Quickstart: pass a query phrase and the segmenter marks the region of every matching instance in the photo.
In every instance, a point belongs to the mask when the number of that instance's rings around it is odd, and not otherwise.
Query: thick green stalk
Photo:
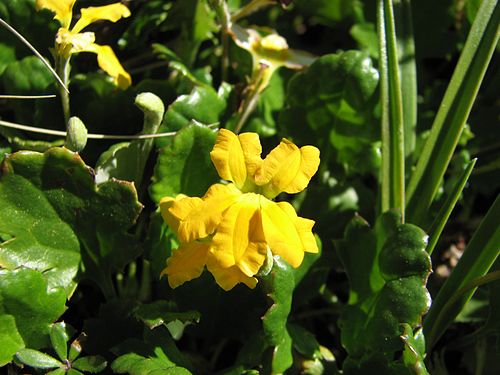
[[[441,183],[467,119],[492,55],[499,39],[500,7],[497,0],[484,0],[477,14],[459,60],[432,127],[431,132],[412,175],[406,192],[408,221],[421,226],[425,224],[428,211]]]
[[[413,26],[411,8],[411,0],[394,0],[394,11],[397,34],[396,33],[398,47],[400,76],[401,80],[402,103],[404,131],[404,150],[408,168],[412,164],[416,140],[417,108],[417,79],[415,55],[415,46],[413,32]]]
[[[404,222],[405,190],[404,165],[404,135],[403,110],[400,75],[395,28],[394,14],[391,0],[379,0],[377,11],[377,25],[379,41],[379,61],[381,96],[382,147],[381,190],[381,211],[385,212],[391,209],[395,209],[401,213],[402,218]]]

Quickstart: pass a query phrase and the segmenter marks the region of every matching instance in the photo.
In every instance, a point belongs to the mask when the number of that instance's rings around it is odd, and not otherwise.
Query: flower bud
[[[65,147],[72,151],[77,152],[81,152],[84,148],[87,142],[87,136],[88,132],[83,122],[77,117],[71,117],[68,122],[67,130],[67,134],[66,138]]]

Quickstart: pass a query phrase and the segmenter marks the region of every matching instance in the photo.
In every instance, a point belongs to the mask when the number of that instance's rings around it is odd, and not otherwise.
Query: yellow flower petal
[[[244,274],[237,266],[233,266],[228,268],[224,268],[220,267],[215,259],[214,260],[210,254],[207,259],[207,269],[211,272],[215,279],[218,285],[226,291],[230,290],[239,283],[243,283],[253,290],[258,282],[255,277],[250,277]]]
[[[291,266],[295,268],[299,267],[302,262],[304,255],[304,249],[301,237],[298,232],[294,222],[288,213],[281,208],[277,203],[263,198],[261,201],[261,209],[263,229],[267,243],[274,255],[278,255],[288,262]]]
[[[76,0],[36,0],[36,10],[47,9],[55,13],[54,19],[57,19],[61,24],[64,28],[69,28],[72,18],[72,9],[74,4]]]
[[[172,256],[167,259],[167,267],[162,271],[161,275],[167,275],[169,284],[172,288],[176,288],[186,282],[199,277],[202,273],[206,264],[209,247],[209,243],[204,243],[193,241],[193,242],[181,244],[180,248],[174,250]]]
[[[120,63],[118,59],[114,53],[111,47],[105,46],[95,45],[97,54],[98,64],[109,76],[113,77],[116,85],[122,89],[125,89],[131,85],[131,78],[128,72],[126,72]]]
[[[263,162],[261,158],[262,148],[258,134],[253,132],[246,132],[248,133],[243,133],[238,136],[243,151],[247,173],[247,177],[249,177],[253,180],[256,172],[261,166]]]
[[[288,45],[286,39],[277,34],[270,34],[264,37],[263,37],[261,41],[260,42],[261,47],[267,50],[278,51],[288,50]]]
[[[263,161],[261,168],[257,172],[255,178],[256,184],[263,187],[264,195],[269,198],[273,198],[281,192],[293,193],[297,193],[303,190],[308,184],[311,178],[316,172],[320,163],[319,154],[319,150],[313,146],[305,146],[299,149],[295,144],[283,138],[281,144],[271,151]]]
[[[247,175],[244,152],[238,136],[229,130],[225,129],[220,129],[213,149],[210,154],[212,161],[218,172],[220,177],[226,180],[234,182],[237,187],[240,188],[244,185]]]
[[[219,184],[214,184],[209,189],[203,198],[185,198],[174,202],[168,211],[179,221],[178,232],[179,239],[183,242],[189,242],[206,237],[214,232],[221,220],[225,210],[231,205],[241,196],[241,192],[232,184],[227,185]]]
[[[122,18],[129,17],[131,14],[129,9],[124,5],[120,3],[116,3],[97,7],[90,7],[81,9],[81,17],[70,31],[74,33],[78,33],[84,28],[90,24],[96,21],[101,20],[105,20],[115,22]]]
[[[262,223],[260,213],[260,198],[258,194],[249,193],[243,195],[239,200],[227,209],[212,241],[211,254],[217,261],[222,268],[228,268],[235,265],[246,275],[250,277],[258,273],[266,258],[267,250],[267,246],[262,229]]]
[[[177,234],[178,228],[180,223],[178,219],[170,213],[169,209],[172,205],[174,201],[177,201],[188,197],[183,194],[178,194],[175,198],[171,197],[163,197],[160,202],[159,206],[162,217],[169,227]]]
[[[292,205],[287,202],[278,202],[277,205],[287,214],[294,224],[302,243],[303,249],[306,252],[314,253],[318,253],[319,251],[316,240],[312,231],[315,222],[312,220],[304,218],[298,216],[295,210]]]
[[[57,33],[55,41],[58,49],[58,53],[64,57],[69,58],[71,54],[85,52],[97,53],[97,46],[94,42],[95,40],[95,36],[93,32],[88,32],[77,34],[71,33],[68,29],[64,28],[60,28]]]

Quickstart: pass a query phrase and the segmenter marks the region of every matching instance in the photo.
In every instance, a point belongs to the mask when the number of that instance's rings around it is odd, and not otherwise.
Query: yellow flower
[[[256,30],[244,28],[236,24],[232,24],[230,30],[231,35],[236,44],[241,48],[245,49],[252,55],[254,75],[258,73],[263,66],[263,81],[262,90],[266,87],[273,73],[279,68],[283,66],[292,69],[300,69],[311,64],[315,60],[314,56],[306,52],[292,49],[289,48],[286,39],[279,35],[274,33],[262,36]]]
[[[285,139],[262,160],[261,155],[262,149],[257,133],[243,133],[238,136],[226,129],[221,129],[211,154],[211,158],[221,178],[231,183],[225,184],[213,184],[202,198],[180,196],[175,199],[166,196],[160,203],[160,210],[165,220],[176,234],[181,243],[168,260],[166,269],[162,273],[168,276],[169,283],[173,288],[200,276],[205,266],[214,275],[216,282],[226,291],[241,282],[252,288],[257,284],[256,276],[265,262],[269,252],[282,258],[295,268],[299,267],[306,252],[319,252],[312,230],[315,221],[299,217],[289,203],[271,201],[281,192],[298,193],[306,187],[319,166],[319,150],[312,146],[299,147]]]
[[[73,6],[76,0],[36,0],[36,5],[37,9],[45,8],[55,13],[54,19],[56,19],[62,24],[56,36],[56,54],[67,60],[72,54],[82,52],[89,52],[97,54],[98,64],[108,75],[114,78],[115,83],[121,88],[127,88],[131,83],[131,77],[123,68],[110,46],[102,46],[95,43],[95,36],[93,32],[80,32],[86,27],[95,21],[104,20],[115,22],[122,18],[130,17],[130,13],[129,9],[121,3],[117,3],[96,7],[90,7],[81,9],[81,16],[71,29]]]

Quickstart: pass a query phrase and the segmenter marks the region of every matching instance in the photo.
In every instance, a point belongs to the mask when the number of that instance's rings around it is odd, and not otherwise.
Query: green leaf
[[[427,349],[432,348],[434,345],[472,296],[476,289],[475,281],[486,274],[493,265],[499,254],[500,234],[500,194],[496,199],[471,239],[457,265],[436,296],[429,312],[424,321],[424,331],[427,338]]]
[[[291,266],[278,257],[274,257],[274,265],[271,271],[263,280],[269,296],[273,302],[272,306],[268,310],[262,319],[264,333],[266,338],[267,344],[273,348],[273,353],[271,367],[273,373],[282,373],[290,367],[293,363],[292,350],[292,340],[287,328],[287,322],[291,307],[293,292],[295,285],[294,277]]]
[[[431,255],[444,227],[448,220],[457,202],[460,197],[471,174],[477,159],[474,159],[469,162],[456,183],[454,187],[443,204],[429,230],[430,239],[427,248],[427,252]]]
[[[486,0],[482,3],[470,32],[463,50],[432,126],[431,132],[420,155],[417,165],[412,174],[407,189],[407,203],[408,221],[421,225],[426,223],[426,217],[430,206],[435,197],[460,137],[490,60],[500,37],[500,7],[497,0]]]
[[[64,365],[56,359],[44,353],[40,352],[36,350],[26,348],[20,350],[16,355],[17,359],[23,363],[27,365],[32,367],[45,369],[58,367],[62,367]]]
[[[354,10],[357,5],[357,1],[349,0],[295,0],[296,5],[300,11],[317,17],[324,23],[328,25],[335,25],[335,23],[344,19],[352,15]]]
[[[206,1],[194,0],[187,0],[180,2],[175,2],[170,12],[167,30],[176,30],[179,35],[173,43],[173,48],[176,52],[187,65],[191,65],[195,58],[199,48],[202,42],[211,38],[213,33],[217,30],[215,19],[215,13],[211,11]]]
[[[61,368],[57,368],[57,369],[47,372],[46,375],[70,375],[69,370],[67,373],[66,369]],[[73,375],[75,375],[74,372]]]
[[[107,365],[107,363],[104,357],[98,355],[94,356],[83,357],[79,358],[73,362],[72,366],[79,370],[93,373],[97,373],[105,369]]]
[[[141,186],[143,176],[146,163],[153,145],[153,139],[139,139],[130,142],[115,144],[107,151],[101,155],[96,165],[96,182],[99,183],[115,178],[134,182],[136,186]],[[164,108],[163,103],[159,97],[151,93],[141,93],[136,98],[135,103],[144,113],[144,124],[141,134],[157,134],[164,113]]]
[[[226,107],[226,103],[217,93],[212,87],[206,86],[195,86],[189,95],[181,95],[168,107],[163,120],[160,132],[175,131],[179,130],[187,126],[194,120],[203,124],[212,124],[217,123],[219,119]],[[157,147],[162,147],[168,144],[168,140],[160,139],[156,141]]]
[[[25,268],[19,268],[15,270],[0,269],[0,316],[9,315],[15,318],[17,330],[22,338],[26,346],[35,349],[47,346],[49,342],[49,335],[51,324],[63,314],[66,308],[65,306],[66,296],[63,289],[48,285],[46,277],[37,271]]]
[[[320,351],[320,346],[314,334],[299,325],[290,323],[287,327],[293,342],[293,346],[295,350],[307,358],[314,358]]]
[[[350,289],[349,303],[345,308],[339,321],[342,334],[342,344],[349,354],[344,367],[345,374],[356,373],[362,368],[378,367],[378,373],[389,373],[389,368],[413,368],[401,359],[395,359],[394,355],[405,348],[405,342],[402,338],[402,325],[406,324],[413,330],[421,324],[422,315],[429,309],[430,297],[425,287],[427,278],[431,270],[430,259],[425,250],[426,244],[426,234],[419,228],[410,224],[400,224],[401,216],[392,212],[388,212],[380,217],[373,229],[359,217],[354,218],[347,228],[345,238],[337,244],[339,255],[345,267],[349,279]],[[421,355],[418,360],[424,360]]]
[[[209,186],[218,181],[218,176],[210,158],[210,153],[215,142],[216,134],[213,130],[204,126],[194,124],[181,130],[173,139],[172,144],[163,148],[160,152],[154,172],[153,181],[150,187],[150,193],[154,201],[159,202],[163,196],[174,196],[181,193],[191,196],[201,196],[205,193]]]
[[[60,360],[63,361],[67,359],[68,351],[68,343],[69,337],[66,330],[66,325],[63,321],[59,323],[56,323],[52,325],[50,332],[50,338],[52,345],[56,352]]]
[[[21,60],[13,62],[7,66],[2,76],[3,83],[6,93],[13,95],[21,95],[48,94],[47,88],[54,82],[54,78],[37,56],[28,56]],[[29,124],[33,124],[33,115],[35,111],[35,101],[13,101],[12,105],[15,111],[16,119],[19,123]]]
[[[165,325],[170,322],[177,321],[184,323],[198,322],[200,318],[200,313],[196,311],[178,312],[174,311],[174,306],[169,301],[159,300],[149,304],[143,304],[135,311],[136,317],[145,323],[148,328],[153,329],[161,325]]]
[[[4,366],[12,360],[14,354],[24,347],[24,343],[23,339],[19,333],[16,324],[15,316],[2,313],[0,313],[0,341],[2,344],[0,347],[0,367]]]
[[[9,64],[14,62],[16,59],[15,53],[15,49],[11,46],[7,44],[3,43],[0,43],[0,77],[4,71]]]
[[[63,148],[52,148],[42,154],[34,152],[18,152],[7,157],[2,166],[3,174],[0,181],[0,201],[3,212],[0,230],[16,238],[1,245],[0,262],[4,267],[11,268],[25,266],[44,271],[51,285],[64,286],[70,296],[75,287],[73,279],[79,267],[81,254],[85,269],[85,276],[96,281],[107,297],[114,295],[113,287],[110,283],[110,274],[121,269],[139,254],[140,250],[134,237],[126,232],[134,223],[141,209],[141,205],[137,200],[137,195],[132,183],[116,180],[110,181],[99,185],[95,184],[92,171],[77,154]]]
[[[158,375],[162,374],[169,375],[187,375],[192,374],[187,369],[173,365],[170,361],[166,361],[159,358],[146,358],[134,353],[130,353],[118,357],[111,365],[113,371],[117,373],[126,373],[132,375]]]
[[[287,91],[287,106],[280,115],[280,125],[297,143],[314,145],[320,148],[323,162],[331,158],[351,172],[376,172],[380,163],[379,141],[380,137],[380,125],[376,119],[375,110],[378,99],[378,73],[367,53],[356,51],[347,51],[342,53],[326,55],[319,58],[305,71],[297,74],[290,80]]]

